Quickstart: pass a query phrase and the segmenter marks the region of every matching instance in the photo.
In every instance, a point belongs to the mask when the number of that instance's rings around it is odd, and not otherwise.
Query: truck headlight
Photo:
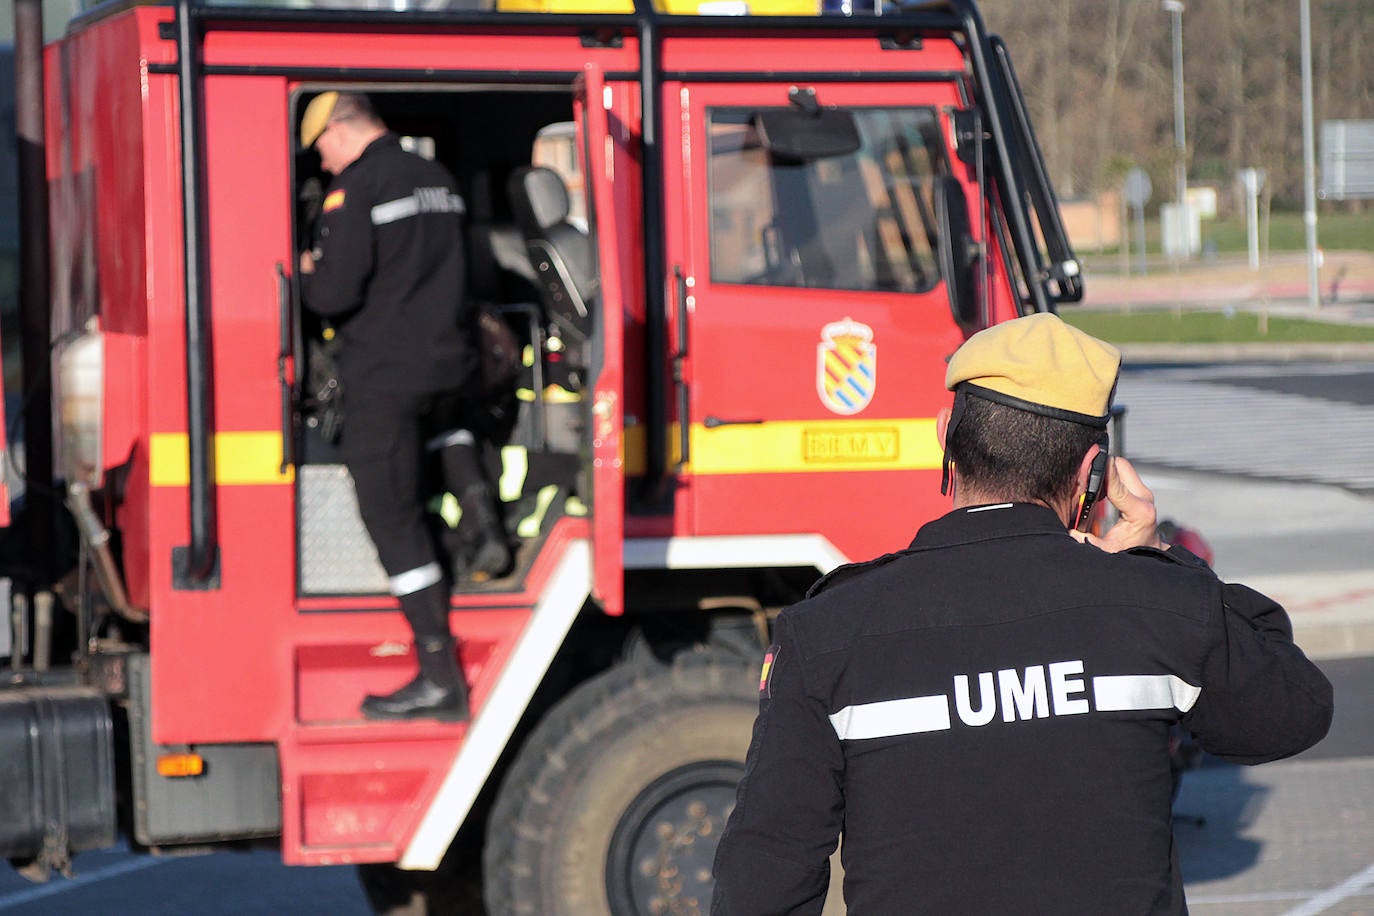
[[[104,345],[103,336],[92,318],[84,332],[67,343],[58,357],[57,386],[57,402],[60,424],[56,448],[57,465],[65,480],[85,482],[91,489],[98,489],[103,483],[102,445],[103,423],[103,367]]]

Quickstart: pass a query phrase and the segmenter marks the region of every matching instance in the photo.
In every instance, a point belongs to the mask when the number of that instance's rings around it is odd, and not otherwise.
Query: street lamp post
[[[1187,154],[1184,103],[1182,32],[1182,15],[1186,6],[1180,0],[1162,0],[1161,7],[1171,15],[1172,27],[1174,118],[1175,150],[1175,173],[1178,229],[1182,238],[1182,257],[1186,259],[1191,250],[1191,223],[1189,219],[1187,200]]]
[[[1304,156],[1304,222],[1306,239],[1309,307],[1316,309],[1320,304],[1319,281],[1319,253],[1317,245],[1317,220],[1315,178],[1315,151],[1313,122],[1311,28],[1310,7],[1309,0],[1300,0],[1300,11],[1303,158]]]

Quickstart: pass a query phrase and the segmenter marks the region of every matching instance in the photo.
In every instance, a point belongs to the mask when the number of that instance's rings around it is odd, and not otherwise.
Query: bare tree
[[[1172,68],[1169,19],[1156,0],[1062,0],[1030,5],[1018,0],[982,0],[983,15],[991,29],[1008,37],[1051,172],[1062,192],[1094,192],[1116,183],[1126,165],[1148,168],[1157,186],[1168,187],[1173,143]],[[1277,206],[1298,206],[1302,195],[1300,56],[1297,6],[1289,0],[1195,0],[1183,15],[1185,104],[1190,172],[1196,182],[1230,188],[1237,169],[1254,166],[1266,169]],[[1374,118],[1374,68],[1366,59],[1374,32],[1374,4],[1366,0],[1312,0],[1315,118]]]

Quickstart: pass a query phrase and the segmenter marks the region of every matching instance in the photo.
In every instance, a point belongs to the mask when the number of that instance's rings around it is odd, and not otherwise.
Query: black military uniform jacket
[[[1180,720],[1210,753],[1239,763],[1260,763],[1300,752],[1325,736],[1332,713],[1331,685],[1293,643],[1286,612],[1252,589],[1222,583],[1200,561],[1178,548],[1113,554],[1074,541],[1053,511],[1036,505],[1006,504],[957,510],[923,527],[909,550],[834,572],[779,618],[761,685],[761,703],[738,800],[717,852],[715,914],[820,913],[828,879],[827,859],[840,833],[849,914],[1186,913],[1171,832],[1168,730]]]
[[[340,371],[346,388],[376,392],[427,393],[457,390],[466,383],[473,366],[464,314],[464,255],[461,224],[463,203],[448,172],[440,165],[402,150],[397,135],[388,133],[371,143],[330,185],[324,197],[317,233],[315,273],[301,277],[305,303],[316,313],[340,320]]]

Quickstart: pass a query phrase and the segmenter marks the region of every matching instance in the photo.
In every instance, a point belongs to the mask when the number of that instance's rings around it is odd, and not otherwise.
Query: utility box
[[[1191,206],[1183,207],[1176,203],[1165,203],[1160,207],[1161,243],[1163,251],[1169,258],[1182,259],[1192,257],[1201,251],[1201,215],[1198,209]]]

